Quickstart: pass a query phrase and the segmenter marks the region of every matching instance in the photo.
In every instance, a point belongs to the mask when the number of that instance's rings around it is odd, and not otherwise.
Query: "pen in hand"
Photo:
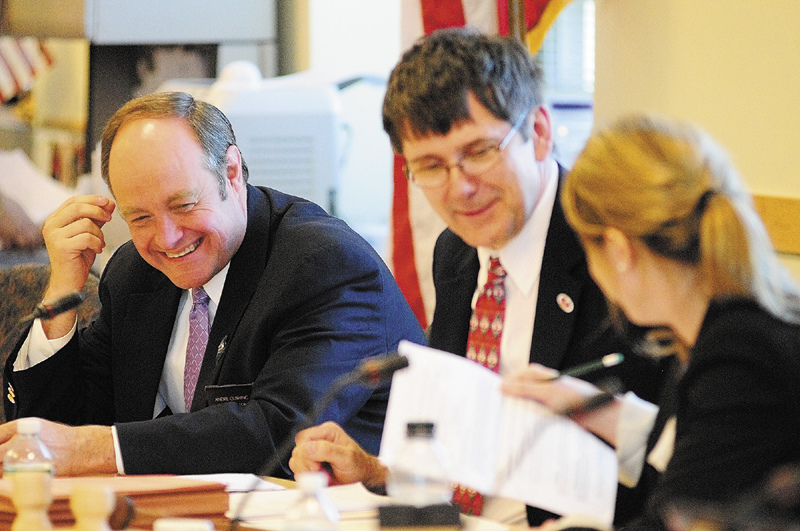
[[[601,368],[606,368],[616,366],[624,360],[624,356],[619,353],[613,353],[602,357],[601,359],[586,363],[561,372],[557,375],[543,380],[544,381],[553,381],[563,376],[572,376],[574,377],[581,376]]]
[[[618,378],[609,378],[603,380],[599,385],[601,392],[584,400],[576,405],[566,408],[557,413],[561,415],[572,418],[578,415],[588,413],[597,410],[613,401],[617,393],[622,392],[623,386]]]
[[[588,413],[600,408],[614,400],[615,395],[608,392],[602,392],[587,399],[575,406],[567,408],[559,412],[559,414],[571,418],[577,415]]]

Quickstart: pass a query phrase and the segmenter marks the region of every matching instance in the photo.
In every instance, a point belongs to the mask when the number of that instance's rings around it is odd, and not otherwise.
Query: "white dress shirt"
[[[658,406],[641,399],[631,392],[627,392],[623,397],[617,429],[617,438],[616,451],[618,462],[620,483],[629,487],[634,487],[638,482],[644,465],[647,442],[659,410]],[[662,450],[661,455],[655,467],[663,472],[662,462],[664,455]],[[674,442],[674,430],[672,436]],[[671,448],[668,455],[671,456]]]
[[[488,277],[490,258],[496,256],[507,273],[505,281],[506,307],[500,349],[500,363],[499,374],[504,375],[523,368],[529,364],[543,255],[558,186],[558,166],[552,159],[543,172],[545,183],[542,195],[532,214],[519,234],[500,250],[478,247],[480,268],[472,305],[473,311],[480,292]],[[617,432],[617,448],[620,482],[627,486],[634,486],[639,480],[645,459],[646,443],[658,412],[658,407],[637,397],[632,393],[627,393],[623,398],[623,405]],[[516,524],[527,525],[524,503],[508,499],[485,496],[482,516],[511,525]],[[662,472],[671,454],[670,436],[674,441],[674,430],[663,437],[665,441],[648,456],[648,461]]]
[[[543,254],[558,185],[558,168],[555,161],[551,160],[543,168],[544,190],[532,213],[520,232],[502,248],[498,250],[482,247],[477,248],[480,262],[480,266],[475,293],[472,300],[473,311],[479,294],[488,277],[488,270],[491,257],[496,256],[507,273],[504,284],[506,297],[504,322],[500,348],[500,365],[499,374],[504,375],[529,365],[532,337],[538,296],[540,276]]]
[[[504,283],[506,298],[503,330],[501,338],[499,374],[504,375],[523,368],[529,364],[543,253],[558,186],[558,166],[553,159],[543,166],[544,189],[539,200],[521,232],[499,250],[478,247],[480,267],[475,294],[472,301],[473,311],[479,294],[488,277],[490,257],[496,256],[507,273]],[[491,496],[484,496],[483,517],[510,525],[527,525],[525,505],[519,501]]]
[[[185,413],[184,390],[184,370],[189,334],[189,316],[191,309],[191,290],[183,290],[179,304],[175,322],[166,357],[153,414],[155,419],[167,406],[174,413]],[[221,296],[229,266],[229,264],[203,286],[209,297],[209,328],[212,325]]]

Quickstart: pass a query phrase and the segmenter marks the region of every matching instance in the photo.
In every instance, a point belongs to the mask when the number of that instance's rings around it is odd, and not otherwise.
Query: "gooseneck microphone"
[[[329,387],[315,405],[312,411],[298,423],[290,434],[260,468],[257,475],[262,476],[269,475],[281,462],[293,446],[296,434],[303,430],[315,424],[320,416],[330,405],[343,389],[354,384],[359,384],[369,388],[375,388],[388,379],[397,371],[409,365],[408,358],[395,352],[384,355],[364,359],[350,372],[339,376]],[[246,492],[235,511],[230,526],[230,531],[235,531],[242,520],[243,510],[251,494],[257,485],[257,480]]]
[[[394,353],[379,357],[367,358],[360,363],[353,372],[354,383],[360,383],[371,387],[375,387],[393,375],[394,372],[403,368],[408,367],[409,363],[407,357]]]
[[[75,308],[79,306],[85,299],[85,295],[79,291],[73,290],[65,295],[49,301],[43,301],[37,304],[33,312],[20,319],[19,324],[23,324],[32,321],[37,318],[42,319],[51,319],[60,314]]]

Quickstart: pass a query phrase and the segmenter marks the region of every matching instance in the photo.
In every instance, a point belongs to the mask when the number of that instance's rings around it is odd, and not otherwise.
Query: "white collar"
[[[546,163],[542,164],[543,178],[545,183],[543,192],[533,211],[520,232],[503,247],[499,249],[493,249],[486,247],[478,247],[478,253],[482,269],[487,268],[490,257],[497,256],[509,276],[524,294],[529,295],[538,282],[545,242],[549,227],[558,185],[558,166],[554,159],[550,158]]]
[[[230,261],[224,268],[213,277],[203,286],[211,301],[218,305],[220,301],[225,282],[230,265]],[[191,301],[191,293],[189,299]]]

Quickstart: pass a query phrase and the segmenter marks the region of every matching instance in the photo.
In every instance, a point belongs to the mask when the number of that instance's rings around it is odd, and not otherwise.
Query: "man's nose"
[[[461,163],[450,164],[447,168],[448,174],[448,185],[451,191],[453,191],[461,195],[472,195],[477,189],[477,178],[474,177],[464,172],[460,164]]]
[[[183,231],[168,215],[158,219],[156,226],[156,236],[155,234],[156,244],[163,250],[176,250],[172,248],[181,241]]]

